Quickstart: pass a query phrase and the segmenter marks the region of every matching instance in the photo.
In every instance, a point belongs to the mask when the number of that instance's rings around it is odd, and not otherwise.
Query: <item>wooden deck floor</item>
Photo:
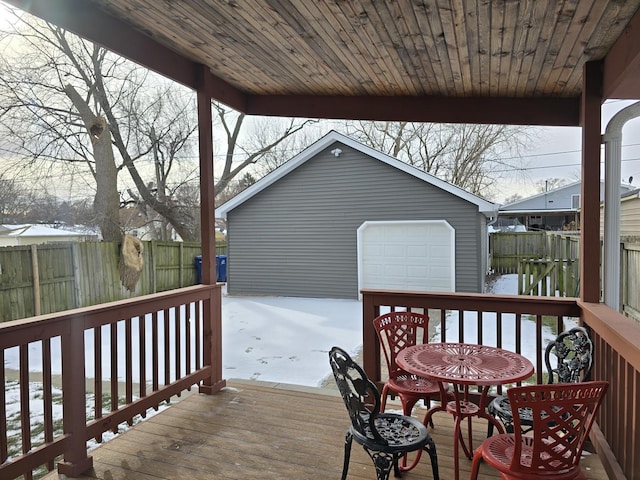
[[[106,480],[211,479],[247,480],[256,479],[339,479],[342,471],[344,437],[349,421],[342,401],[335,391],[256,382],[229,381],[228,388],[214,395],[191,394],[92,451],[94,469],[81,478]],[[453,479],[453,445],[451,416],[445,413],[438,413],[434,417],[436,427],[431,433],[437,448],[441,480]],[[354,441],[348,479],[376,479],[371,459]],[[585,456],[582,463],[590,480],[608,478],[596,454]],[[432,478],[429,457],[425,454],[417,468],[403,475],[404,479],[419,480]],[[485,480],[498,478],[495,471],[483,464],[479,479]],[[470,461],[462,458],[460,479],[469,479]],[[486,430],[486,423],[479,421],[473,426],[479,443]],[[64,478],[53,472],[44,478],[48,480]],[[423,411],[416,409],[415,416],[422,419]]]

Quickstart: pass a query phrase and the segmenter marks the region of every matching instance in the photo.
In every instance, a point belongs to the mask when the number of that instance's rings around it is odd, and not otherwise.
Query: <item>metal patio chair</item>
[[[548,384],[581,382],[588,378],[591,369],[593,356],[593,345],[585,328],[581,327],[575,327],[567,331],[560,333],[553,342],[549,343],[545,350],[545,362],[548,374]],[[507,396],[503,395],[495,398],[487,407],[487,412],[500,420],[508,433],[513,433],[514,421],[511,405]],[[532,426],[531,411],[521,409],[519,413],[521,425],[525,434]],[[489,421],[487,436],[490,437],[493,433],[493,424]],[[556,367],[551,366],[551,356],[556,358]]]
[[[417,401],[422,400],[426,402],[426,406],[430,407],[431,400],[440,398],[440,389],[437,382],[420,376],[408,373],[397,365],[396,356],[404,348],[421,343],[428,343],[428,329],[429,319],[428,315],[411,312],[392,312],[376,317],[373,322],[388,368],[388,379],[385,383],[382,392],[382,400],[381,411],[385,410],[387,397],[397,395],[400,399],[404,414],[410,416],[413,408]],[[444,384],[443,388],[447,389],[448,385]],[[429,424],[433,427],[432,419]]]
[[[439,480],[436,447],[425,426],[419,420],[404,415],[380,412],[380,394],[374,383],[368,379],[363,369],[341,348],[333,347],[329,353],[329,360],[337,386],[349,413],[351,425],[346,434],[342,480],[346,480],[349,464],[352,441],[356,440],[373,460],[378,480],[387,480],[393,467],[395,477],[400,477],[399,459],[409,452],[425,450],[430,456],[434,480]]]
[[[483,460],[500,472],[501,479],[533,480],[546,479],[562,480],[587,479],[579,465],[581,454],[599,406],[608,387],[608,382],[595,381],[578,383],[563,383],[547,385],[533,385],[511,388],[507,392],[512,408],[525,409],[532,413],[531,434],[523,434],[521,426],[521,420],[519,416],[514,417],[514,433],[501,434],[487,438],[474,453],[471,471],[470,480],[477,480],[480,463]]]

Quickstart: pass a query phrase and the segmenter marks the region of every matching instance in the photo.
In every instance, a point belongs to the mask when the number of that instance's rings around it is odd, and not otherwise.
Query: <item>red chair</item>
[[[401,401],[404,415],[410,416],[414,405],[420,400],[424,400],[429,408],[432,399],[439,399],[440,391],[438,383],[432,380],[408,373],[399,367],[396,362],[396,355],[404,348],[421,343],[428,343],[428,327],[429,319],[428,315],[410,312],[392,312],[380,316],[372,320],[384,353],[389,374],[381,394],[382,400],[381,411],[385,410],[387,397],[397,395]]]
[[[608,383],[601,381],[590,382],[513,387],[507,391],[511,406],[516,411],[520,409],[531,409],[533,422],[530,434],[523,435],[519,416],[514,414],[514,433],[501,434],[486,439],[474,454],[470,479],[477,480],[480,463],[483,459],[500,472],[502,479],[537,480],[542,478],[560,480],[587,479],[579,466],[581,453],[595,417],[596,412],[608,388]]]
[[[428,328],[429,318],[427,314],[404,312],[393,312],[379,316],[372,321],[384,353],[389,373],[381,394],[381,411],[385,411],[387,397],[397,395],[401,400],[404,416],[411,416],[414,405],[420,400],[424,400],[429,408],[432,399],[440,399],[440,388],[437,382],[432,380],[409,373],[400,368],[396,362],[396,355],[404,348],[420,343],[428,343]],[[409,463],[405,454],[399,467],[400,471],[408,471],[416,467],[419,461],[422,452],[418,451],[414,459]],[[432,409],[435,411],[446,411],[446,402],[439,406]],[[433,427],[433,422],[430,416],[429,425]],[[444,383],[443,388],[448,390],[448,385]]]

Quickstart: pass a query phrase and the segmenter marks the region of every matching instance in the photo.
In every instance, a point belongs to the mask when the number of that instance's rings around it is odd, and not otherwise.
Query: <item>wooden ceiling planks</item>
[[[300,67],[297,72],[296,82],[300,84],[299,88],[307,94],[312,90],[312,86],[328,79],[332,83],[331,87],[336,94],[348,94],[348,88],[340,82],[335,70],[332,65],[325,62],[317,55],[317,49],[314,49],[315,44],[306,40],[312,33],[307,31],[303,36],[291,25],[287,23],[277,9],[277,5],[272,5],[264,9],[263,17],[266,22],[263,27],[265,34],[275,42],[277,37],[271,34],[271,30],[277,31],[286,45],[296,54]]]
[[[175,7],[186,13],[191,9],[189,21],[181,25],[181,36],[188,40],[188,45],[199,46],[207,55],[207,64],[215,75],[228,79],[229,83],[238,87],[251,84],[253,89],[265,88],[265,70],[273,61],[274,50],[266,50],[266,45],[260,44],[264,37],[254,34],[241,16],[241,9],[215,11],[196,1],[191,5],[185,2],[175,2]],[[283,78],[273,78],[277,82],[270,87],[276,89],[281,88]],[[212,54],[212,46],[220,53],[216,55]],[[229,24],[234,24],[236,28],[228,29]],[[237,75],[238,71],[242,72],[242,78]],[[234,48],[227,48],[231,43]]]
[[[502,49],[507,47],[504,44],[504,35],[507,30],[505,23],[509,20],[505,17],[506,12],[505,8],[506,6],[505,2],[491,2],[490,17],[490,27],[489,36],[490,40],[489,61],[490,80],[489,87],[489,92],[500,92],[500,85],[506,83],[507,77],[507,72],[501,71],[502,56],[507,54]]]
[[[471,21],[467,21],[469,39],[470,59],[472,66],[471,72],[475,77],[473,95],[480,96],[490,91],[491,79],[490,61],[491,53],[491,38],[490,34],[491,24],[491,2],[483,2],[476,5],[475,12],[475,23],[472,27]],[[469,0],[470,4],[469,8],[473,9],[474,0]]]
[[[377,51],[362,25],[363,21],[367,22],[366,16],[357,14],[351,7],[350,2],[339,3],[330,3],[316,2],[310,7],[317,8],[317,16],[319,22],[323,23],[326,34],[331,37],[338,36],[342,41],[343,47],[349,52],[341,60],[360,85],[362,94],[368,94],[380,88],[388,95],[393,95],[393,83],[384,74],[384,69],[375,69]],[[374,78],[383,78],[382,82],[373,82]],[[330,21],[334,17],[338,24],[332,25]],[[355,40],[350,43],[350,38]]]
[[[192,0],[183,3],[170,0],[5,0],[106,46],[192,88],[196,88],[198,67],[202,63],[212,72],[206,93],[241,111],[258,115],[308,116],[313,113],[328,118],[350,118],[362,114],[371,119],[411,119],[415,121],[463,121],[489,123],[576,125],[585,62],[604,59],[615,43],[614,61],[604,62],[607,93],[613,98],[638,98],[640,91],[634,72],[640,72],[640,57],[637,46],[640,0],[607,2],[603,0],[395,0],[389,3],[376,0],[257,0],[251,3],[225,0]]]
[[[445,32],[445,39],[453,73],[453,79],[457,91],[464,96],[470,96],[472,91],[472,86],[473,80],[470,67],[470,57],[467,33],[466,30],[466,19],[464,2],[460,0],[453,2],[449,2],[449,6],[440,7],[442,25]]]
[[[596,5],[604,4],[605,10],[599,19],[598,24],[588,36],[580,39],[582,47],[581,50],[588,57],[594,59],[602,59],[608,54],[611,47],[621,35],[621,26],[626,26],[635,13],[637,18],[640,13],[638,10],[638,2],[625,1],[621,2],[608,1],[606,2],[595,2]],[[581,68],[577,68],[571,73],[567,82],[566,89],[582,91],[582,75]],[[636,85],[640,85],[636,77],[635,81]],[[637,96],[632,98],[640,98],[640,91]]]
[[[532,63],[535,45],[535,35],[531,30],[532,18],[536,18],[536,8],[540,9],[539,2],[526,1],[520,3],[517,15],[514,20],[516,25],[521,27],[516,29],[513,41],[512,62],[512,67],[509,73],[509,84],[511,87],[511,94],[517,97],[525,94],[525,82],[520,80],[526,78],[525,72],[529,72]]]
[[[362,22],[362,26],[366,27],[366,35],[364,36],[362,48],[366,48],[366,42],[369,38],[377,47],[378,57],[380,62],[381,70],[388,72],[389,88],[393,95],[399,95],[409,90],[415,93],[416,89],[413,81],[408,79],[406,66],[399,62],[395,49],[392,37],[389,33],[386,25],[381,25],[382,21],[380,17],[385,15],[384,13],[380,14],[377,9],[373,6],[369,0],[354,1],[354,13],[358,14],[358,22]],[[381,9],[385,11],[386,7],[383,5]],[[340,2],[344,4],[348,2]]]
[[[428,36],[428,30],[423,31],[418,20],[417,16],[420,10],[412,5],[405,2],[398,2],[389,6],[394,8],[394,13],[398,21],[402,21],[405,25],[406,30],[409,32],[410,39],[412,43],[414,62],[420,83],[420,89],[425,94],[432,94],[440,90],[439,77],[434,70],[431,59],[431,53],[425,40]]]
[[[455,41],[450,31],[448,39],[441,17],[439,3],[435,2],[429,9],[425,9],[424,13],[427,17],[430,26],[431,36],[434,42],[434,50],[437,54],[437,59],[434,67],[439,77],[442,81],[441,86],[436,95],[456,95],[455,73],[458,68],[453,64],[447,44],[448,41]]]
[[[430,86],[430,90],[428,86],[423,87],[428,90],[432,95],[445,94],[448,88],[448,80],[452,77],[449,70],[449,76],[444,74],[443,65],[447,58],[441,56],[445,53],[437,45],[442,42],[441,34],[436,34],[434,23],[430,20],[436,15],[434,13],[435,7],[424,2],[423,4],[414,8],[417,30],[420,34],[424,46],[425,56],[424,62],[429,62],[429,68],[433,73],[435,81]]]
[[[502,44],[500,50],[500,58],[498,96],[505,96],[509,95],[510,87],[515,78],[517,80],[517,71],[516,66],[518,62],[516,44],[515,46],[516,34],[521,31],[516,28],[508,28],[510,23],[515,26],[518,20],[520,8],[525,6],[527,2],[506,2],[504,5],[504,15],[502,40]]]
[[[566,30],[560,46],[556,61],[550,74],[545,80],[547,84],[546,94],[557,95],[567,87],[567,83],[571,74],[578,62],[580,57],[584,52],[584,45],[580,45],[580,39],[592,33],[597,19],[601,18],[606,6],[605,2],[593,4],[589,4],[582,2],[576,2],[571,17],[566,24]]]
[[[397,3],[393,2],[384,2],[384,8],[379,8],[375,10],[378,14],[381,22],[384,25],[388,35],[390,44],[398,61],[397,65],[401,66],[400,70],[406,90],[412,92],[412,94],[424,94],[429,91],[429,85],[425,78],[414,40],[415,31],[411,30],[405,17],[405,13],[399,8]]]
[[[602,29],[602,23],[614,27],[629,17],[638,6],[636,2],[613,2],[574,0],[507,0],[496,2],[469,0],[410,2],[380,2],[373,0],[354,0],[350,2],[261,0],[249,4],[211,0],[187,2],[162,2],[162,9],[152,0],[93,0],[109,11],[126,17],[161,42],[195,61],[205,62],[214,74],[247,93],[257,95],[377,95],[530,96],[578,96],[582,86],[580,65],[596,51],[585,50],[589,44],[611,43],[621,29]]]
[[[361,20],[355,16],[344,12],[342,6],[334,5],[334,12],[323,2],[309,2],[300,7],[301,14],[306,17],[311,18],[318,31],[320,43],[317,50],[321,56],[323,52],[330,50],[341,78],[349,78],[351,83],[356,87],[355,92],[359,95],[367,95],[381,87],[382,83],[376,84],[369,79],[377,78],[371,66],[372,58],[366,47],[367,39],[363,38],[357,26]]]

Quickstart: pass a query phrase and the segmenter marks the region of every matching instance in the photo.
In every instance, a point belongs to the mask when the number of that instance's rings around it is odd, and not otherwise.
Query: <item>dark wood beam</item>
[[[601,144],[601,115],[603,62],[587,62],[583,69],[583,89],[581,105],[582,145],[581,219],[580,288],[580,297],[583,302],[599,303],[600,299],[600,170]]]
[[[88,40],[97,43],[110,50],[166,77],[195,90],[197,86],[197,76],[200,71],[200,65],[157,42],[151,38],[135,30],[129,25],[97,8],[91,3],[84,0],[6,0],[7,3],[55,25],[59,26]],[[223,103],[237,110],[244,111],[246,102],[245,95],[228,83],[213,75],[207,70],[206,74],[211,77],[207,83],[206,93]]]
[[[203,65],[199,77],[199,86],[197,95],[198,129],[200,174],[200,188],[201,202],[200,215],[202,259],[202,284],[211,285],[216,283],[215,266],[215,209],[214,202],[215,194],[213,185],[214,179],[213,144],[211,98],[206,92],[209,88],[209,77]]]
[[[520,125],[579,126],[580,98],[507,98],[485,97],[462,98],[456,97],[396,97],[332,96],[250,96],[248,100],[246,113],[254,115],[264,115],[340,119],[353,119],[450,123],[502,124]]]
[[[640,99],[640,10],[638,10],[605,58],[604,65],[603,95],[604,99]]]

